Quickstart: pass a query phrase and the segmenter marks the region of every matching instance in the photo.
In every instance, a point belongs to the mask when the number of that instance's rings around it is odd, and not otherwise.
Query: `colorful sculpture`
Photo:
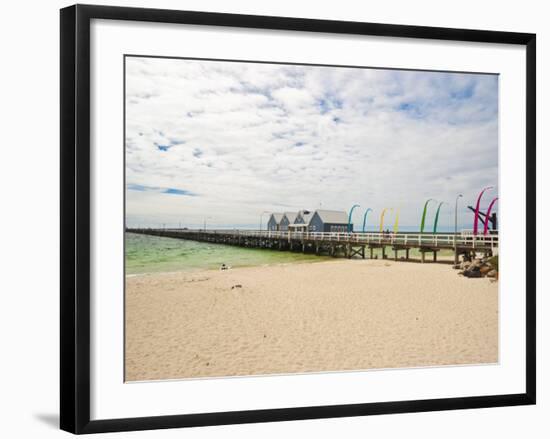
[[[394,210],[391,208],[384,208],[382,211],[380,221],[380,233],[383,233],[384,231],[384,220],[385,212],[388,210]]]
[[[480,193],[477,200],[476,207],[474,215],[473,234],[475,236],[477,235],[478,231],[479,212],[480,204],[481,199],[485,191],[486,191],[493,188],[492,186],[487,186],[489,187],[484,188]]]
[[[393,230],[394,234],[396,234],[398,233],[398,229],[399,219],[400,209],[397,209],[396,214]]]
[[[432,199],[428,199],[425,203],[422,216],[420,229],[420,233],[423,233],[424,231],[425,221],[427,210],[428,205],[430,201],[436,201]]]
[[[491,202],[486,213],[484,226],[484,230],[483,234],[486,235],[487,235],[488,231],[488,227],[490,215],[494,204],[495,204],[498,199],[498,196],[491,201]]]
[[[372,211],[372,209],[368,207],[364,214],[362,230],[362,232],[365,232],[366,225],[367,213],[368,215],[369,211]]]
[[[440,202],[440,203],[437,209],[434,221],[433,233],[435,234],[437,232],[437,228],[440,211],[441,208],[444,203],[445,205],[445,202]]]
[[[353,211],[356,207],[361,207],[357,204],[354,204],[350,210],[348,221],[348,224],[347,229],[348,233],[350,233],[352,232],[351,228],[352,228],[351,224],[351,220]]]

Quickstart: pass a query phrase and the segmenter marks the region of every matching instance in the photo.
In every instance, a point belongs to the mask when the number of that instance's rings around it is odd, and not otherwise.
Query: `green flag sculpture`
[[[425,221],[427,210],[428,205],[430,201],[436,201],[432,199],[428,199],[425,203],[421,220],[420,232],[421,234],[424,233]]]
[[[433,232],[434,234],[437,232],[437,228],[440,211],[441,208],[443,204],[445,204],[444,202],[440,202],[440,203],[437,209],[434,222]]]

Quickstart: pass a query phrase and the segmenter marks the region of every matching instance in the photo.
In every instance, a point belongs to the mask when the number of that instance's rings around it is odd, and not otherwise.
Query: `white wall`
[[[71,3],[57,0],[45,2],[32,1],[4,2],[1,17],[0,106],[1,110],[0,151],[0,188],[2,202],[0,212],[0,352],[0,429],[4,437],[52,437],[65,435],[56,428],[58,405],[58,171],[58,9]],[[538,138],[539,152],[538,221],[540,226],[546,210],[543,201],[548,198],[549,177],[543,177],[542,170],[550,166],[548,153],[539,147],[548,143],[549,94],[550,30],[544,1],[528,0],[517,2],[463,0],[459,2],[398,0],[371,2],[352,0],[301,2],[294,0],[274,0],[261,2],[256,0],[114,1],[105,0],[97,3],[136,6],[350,20],[362,21],[533,32],[538,33]],[[543,274],[549,259],[543,259],[541,249],[550,243],[546,232],[539,226],[538,296],[539,402],[537,406],[310,421],[192,429],[184,432],[190,438],[236,437],[243,438],[270,437],[335,437],[434,438],[547,436],[550,429],[547,418],[550,413],[549,381],[543,369],[548,370],[548,354],[550,350],[548,317],[550,309],[542,293],[549,285]],[[183,431],[165,431],[119,434],[112,437],[180,437]]]

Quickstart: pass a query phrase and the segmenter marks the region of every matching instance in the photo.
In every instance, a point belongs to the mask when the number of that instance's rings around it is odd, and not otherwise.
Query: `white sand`
[[[372,260],[337,260],[325,262],[294,264],[189,273],[154,274],[126,278],[126,379],[130,381],[197,377],[349,370],[380,368],[491,363],[498,362],[498,284],[487,279],[465,279],[447,264],[425,264]]]

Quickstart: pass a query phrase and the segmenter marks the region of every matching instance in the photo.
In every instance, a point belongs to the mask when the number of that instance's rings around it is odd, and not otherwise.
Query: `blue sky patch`
[[[175,188],[168,188],[162,191],[162,192],[166,194],[179,195],[191,196],[195,196],[197,195],[189,191]]]
[[[172,188],[164,188],[131,183],[127,185],[127,190],[133,191],[144,192],[153,192],[169,194],[175,195],[196,196],[196,194],[190,191],[182,189]]]
[[[171,146],[169,145],[162,145],[155,142],[156,143],[154,143],[158,150],[161,151],[165,152],[169,150]]]

